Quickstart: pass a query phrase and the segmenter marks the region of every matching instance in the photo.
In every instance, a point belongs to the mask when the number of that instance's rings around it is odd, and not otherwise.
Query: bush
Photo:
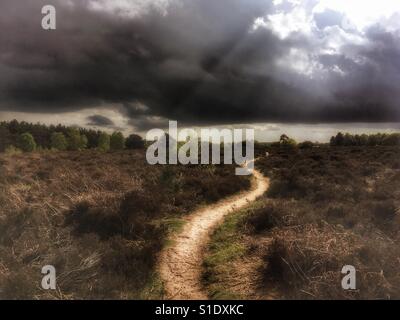
[[[54,132],[51,136],[51,148],[62,151],[66,150],[68,146],[67,140],[62,132]]]
[[[22,134],[21,134],[18,140],[18,143],[21,150],[25,152],[31,152],[36,150],[36,143],[33,137],[30,133],[24,133]]]
[[[157,196],[156,196],[148,192],[146,192],[135,190],[125,194],[121,202],[120,211],[121,217],[126,221],[133,217],[135,219],[140,219],[143,217],[147,219],[149,217],[154,216],[158,213],[163,202],[161,198],[162,196],[159,192]]]
[[[100,205],[97,205],[84,201],[76,204],[72,209],[66,220],[67,225],[74,224],[74,229],[77,234],[94,233],[104,240],[116,235],[119,235],[123,233],[123,224],[117,213],[109,208],[105,208]]]
[[[300,143],[299,146],[300,149],[310,149],[314,147],[314,144],[310,141],[307,141]]]
[[[329,226],[319,227],[316,225],[306,225],[304,226],[291,228],[290,230],[280,230],[275,236],[273,241],[270,246],[266,249],[264,259],[264,276],[266,281],[276,281],[285,292],[290,299],[309,298],[303,291],[310,293],[316,297],[325,299],[335,295],[338,298],[335,288],[330,279],[333,273],[339,278],[341,268],[352,250],[348,245],[349,241],[356,241],[357,238],[350,234]],[[335,241],[335,246],[327,247],[327,241]],[[338,294],[345,293],[341,289]]]
[[[27,270],[23,270],[16,273],[12,273],[2,284],[2,291],[0,291],[0,299],[23,300],[32,299],[36,291],[34,278],[28,274]]]
[[[5,153],[9,155],[14,155],[22,153],[22,150],[19,149],[12,145],[11,145],[7,147],[6,146]]]
[[[128,241],[119,237],[112,238],[107,245],[109,247],[102,260],[102,271],[113,276],[113,280],[111,284],[104,288],[107,293],[110,289],[110,287],[115,287],[115,290],[119,290],[121,285],[117,283],[120,278],[122,284],[126,284],[127,280],[132,287],[137,290],[143,288],[153,272],[156,261],[157,253],[162,249],[162,240],[165,235],[163,234],[161,229],[156,229],[152,235],[150,241]]]
[[[392,223],[396,216],[397,208],[394,201],[392,200],[386,200],[388,201],[383,201],[379,202],[374,205],[371,206],[370,209],[373,215],[374,219],[377,224],[381,223],[385,224]]]
[[[144,141],[140,136],[135,134],[131,134],[126,140],[125,144],[127,149],[143,149],[145,146]]]
[[[98,141],[98,146],[97,144],[98,149],[105,152],[110,150],[110,136],[106,133],[104,132],[100,134]]]
[[[123,150],[125,147],[125,139],[122,133],[120,132],[115,132],[111,135],[110,142],[110,146],[111,150]]]
[[[246,228],[250,229],[251,232],[258,234],[269,230],[275,227],[285,225],[284,218],[284,214],[287,212],[282,212],[282,210],[286,210],[282,207],[272,204],[268,204],[264,206],[253,211],[246,220]]]

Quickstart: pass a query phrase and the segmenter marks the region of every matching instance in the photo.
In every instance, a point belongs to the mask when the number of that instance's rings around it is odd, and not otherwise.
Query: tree
[[[102,132],[99,137],[98,140],[97,148],[102,151],[106,152],[110,150],[110,137],[107,133],[103,132]]]
[[[357,135],[359,134],[353,135],[348,133],[344,134],[339,132],[336,136],[331,138],[330,145],[333,146],[393,146],[400,145],[400,133],[385,134],[379,133],[369,135],[365,134]]]
[[[134,134],[131,134],[126,140],[125,144],[127,149],[143,149],[145,146],[144,140],[138,135]]]
[[[356,145],[356,140],[355,142],[354,136],[348,133],[347,132],[344,136],[344,143],[343,141],[344,146],[352,146]]]
[[[297,142],[293,139],[288,137],[287,135],[283,134],[280,138],[280,145],[287,148],[296,148],[297,146]]]
[[[0,152],[2,152],[12,143],[11,134],[7,127],[1,124],[0,127]]]
[[[68,149],[71,150],[76,151],[85,149],[87,146],[88,141],[85,135],[81,135],[80,131],[78,129],[74,128],[70,128],[67,133]]]
[[[343,134],[344,133],[339,132],[336,136],[337,137],[332,137],[330,143],[331,146],[343,146],[345,142],[345,138]]]
[[[59,132],[53,132],[51,136],[51,148],[62,151],[66,150],[68,146],[68,143],[66,138],[63,133]]]
[[[363,146],[369,145],[368,144],[368,135],[364,134],[363,133],[360,137],[360,145]]]
[[[111,135],[110,140],[110,146],[111,150],[123,150],[125,147],[125,139],[122,133],[120,132],[115,132]]]
[[[80,148],[78,149],[82,150],[87,148],[88,143],[88,139],[86,135],[82,134],[81,136],[80,143]]]
[[[336,137],[336,145],[339,146],[343,146],[345,142],[345,139],[343,133],[339,132]]]
[[[103,132],[90,129],[80,129],[81,134],[84,134],[87,138],[88,139],[87,148],[91,149],[93,148],[97,148],[98,146],[98,142],[100,135]]]
[[[399,146],[400,144],[400,134],[398,133],[394,133],[389,135],[388,135],[383,139],[382,144],[386,146]]]
[[[35,151],[37,146],[33,136],[30,133],[26,132],[28,133],[24,133],[19,136],[18,143],[20,149],[25,152],[30,152]]]
[[[281,144],[286,142],[290,139],[289,138],[286,134],[282,134],[280,138],[280,142]]]

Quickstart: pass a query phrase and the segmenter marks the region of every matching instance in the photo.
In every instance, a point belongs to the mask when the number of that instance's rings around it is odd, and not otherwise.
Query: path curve
[[[255,200],[267,191],[269,184],[269,180],[258,171],[253,169],[252,190],[243,192],[196,211],[186,218],[186,223],[182,231],[178,234],[172,237],[173,245],[166,248],[162,251],[159,261],[159,270],[166,294],[165,298],[173,300],[204,300],[208,299],[207,295],[202,291],[201,282],[202,261],[203,261],[205,249],[211,233],[223,220],[227,214],[244,207]]]

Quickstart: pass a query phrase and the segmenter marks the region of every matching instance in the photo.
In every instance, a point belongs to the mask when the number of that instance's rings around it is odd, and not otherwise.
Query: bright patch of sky
[[[287,55],[279,58],[277,65],[281,67],[310,78],[318,79],[323,77],[324,70],[315,58],[319,55],[328,54],[342,54],[351,59],[356,63],[365,62],[353,51],[349,50],[348,45],[364,45],[369,43],[365,35],[368,28],[377,24],[388,31],[400,30],[400,0],[367,1],[363,0],[280,0],[274,0],[275,11],[267,15],[255,19],[252,29],[252,33],[259,28],[265,28],[270,30],[283,41],[288,41],[302,37],[305,44],[309,44],[305,50],[298,46],[289,50]],[[329,71],[344,76],[344,71],[337,66]]]
[[[295,4],[289,12],[278,9],[276,13],[268,15],[265,17],[260,17],[256,19],[254,24],[253,29],[256,29],[260,27],[264,27],[270,29],[277,35],[282,39],[286,39],[290,34],[297,32],[304,34],[311,34],[313,26],[313,21],[312,16],[309,15],[304,7],[299,4]],[[294,3],[291,0],[290,3]]]
[[[325,143],[329,141],[331,137],[339,132],[347,132],[352,134],[390,133],[399,132],[400,127],[400,123],[364,123],[324,124],[296,124],[274,123],[242,124],[213,126],[203,127],[186,125],[179,122],[178,125],[179,130],[189,128],[198,131],[205,128],[228,129],[255,129],[255,140],[262,142],[270,142],[279,141],[280,135],[285,134],[294,138],[299,142],[310,140],[309,141]],[[68,126],[76,126],[107,131],[111,133],[116,130],[121,131],[126,135],[133,133],[137,133],[145,137],[147,130],[138,130],[129,126],[126,122],[126,118],[121,115],[118,111],[109,109],[95,109],[91,108],[73,112],[50,114],[14,112],[0,112],[0,121],[10,121],[14,119],[21,121],[25,121],[29,118],[29,122],[51,125],[52,124],[56,125],[61,123]],[[99,113],[113,121],[114,126],[108,128],[104,127],[98,127],[88,124],[88,117]],[[168,121],[166,119],[165,126],[158,125],[153,127],[161,128],[167,130]]]
[[[134,17],[147,11],[150,9],[154,9],[158,11],[163,14],[167,14],[167,10],[170,0],[151,0],[153,1],[145,0],[137,0],[133,1],[129,0],[89,0],[89,8],[96,11],[101,11],[120,15],[120,16],[128,18]]]
[[[363,0],[320,0],[313,10],[313,12],[322,12],[328,9],[343,13],[347,18],[347,22],[348,22],[356,27],[358,31],[364,31],[369,26],[378,22],[382,22],[392,17],[396,12],[400,12],[400,0],[394,0],[367,1]]]

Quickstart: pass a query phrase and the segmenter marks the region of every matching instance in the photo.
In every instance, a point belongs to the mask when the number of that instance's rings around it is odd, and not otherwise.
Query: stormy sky
[[[25,117],[29,119],[66,119],[65,114],[78,120],[81,125],[114,128],[123,127],[141,131],[163,125],[166,119],[177,120],[185,124],[200,126],[269,123],[290,124],[395,123],[400,121],[400,1],[324,0],[93,0],[23,0],[0,0],[0,118]],[[47,4],[53,4],[57,11],[57,30],[48,31],[41,28],[41,7]]]

